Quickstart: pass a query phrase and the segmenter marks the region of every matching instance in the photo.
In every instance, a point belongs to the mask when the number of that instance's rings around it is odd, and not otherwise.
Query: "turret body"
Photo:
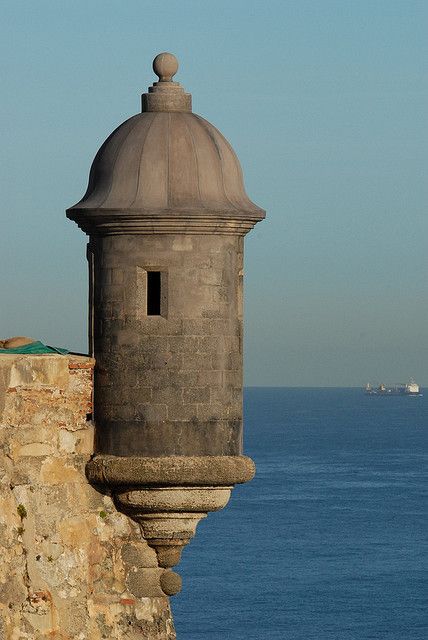
[[[177,83],[164,79],[165,59],[158,60],[156,70],[161,79],[143,99],[143,112],[125,122],[107,139],[94,160],[87,192],[82,200],[67,212],[90,236],[88,256],[90,261],[92,300],[91,340],[96,361],[95,393],[96,451],[103,454],[152,456],[173,455],[239,455],[242,451],[242,300],[243,236],[264,214],[245,194],[240,165],[230,145],[212,125],[190,111],[190,98]]]
[[[94,325],[94,346],[97,370],[95,392],[95,418],[97,426],[97,452],[121,455],[237,455],[241,454],[242,424],[242,315],[241,308],[242,238],[231,235],[153,235],[106,236],[92,240],[94,270],[96,319]]]
[[[94,409],[96,434],[95,455],[87,466],[87,479],[113,494],[117,508],[140,524],[143,536],[156,551],[160,569],[160,587],[168,596],[179,591],[179,578],[168,569],[179,561],[182,547],[190,540],[201,517],[226,505],[233,485],[252,479],[255,464],[242,454],[242,295],[244,235],[266,214],[246,196],[239,162],[228,142],[211,124],[191,112],[191,98],[172,78],[179,65],[172,54],[159,54],[153,64],[159,79],[142,98],[142,113],[127,120],[113,132],[100,149],[93,162],[87,192],[67,213],[89,236],[88,253],[90,280],[90,349],[96,359]]]

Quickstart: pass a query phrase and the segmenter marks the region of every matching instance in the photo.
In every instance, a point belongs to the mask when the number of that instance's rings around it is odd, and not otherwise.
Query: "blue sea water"
[[[427,544],[426,491],[428,427],[428,392],[422,397],[369,397],[357,389],[248,388],[245,392],[245,451],[257,464],[257,476],[251,483],[235,488],[229,506],[200,523],[196,536],[185,551],[178,569],[183,578],[183,592],[172,600],[178,640],[428,640],[427,602]]]

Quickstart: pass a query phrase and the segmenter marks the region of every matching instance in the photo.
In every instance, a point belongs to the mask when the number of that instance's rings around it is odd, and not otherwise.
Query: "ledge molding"
[[[143,457],[135,456],[125,457],[109,455],[96,455],[86,464],[86,474],[90,483],[95,484],[107,485],[111,487],[122,486],[199,486],[204,487],[227,486],[249,482],[255,475],[255,464],[248,456],[185,456]]]

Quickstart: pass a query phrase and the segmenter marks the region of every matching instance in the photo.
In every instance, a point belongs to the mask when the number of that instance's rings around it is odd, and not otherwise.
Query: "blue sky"
[[[119,123],[140,110],[140,96],[155,79],[150,66],[155,53],[166,50],[176,54],[181,65],[176,79],[193,95],[194,111],[209,119],[230,140],[241,161],[250,198],[268,211],[268,218],[246,238],[245,367],[247,385],[352,386],[371,381],[403,382],[411,376],[428,386],[427,115],[428,2],[411,0],[223,1],[120,1],[29,2],[1,2],[0,63],[2,69],[0,182],[2,197],[0,252],[0,336],[27,335],[77,350],[86,348],[86,289],[85,236],[63,213],[85,193],[90,164],[100,144]]]

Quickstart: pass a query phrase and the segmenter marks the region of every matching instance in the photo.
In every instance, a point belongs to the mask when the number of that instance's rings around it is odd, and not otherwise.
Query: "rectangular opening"
[[[147,271],[147,315],[154,316],[161,315],[161,272],[157,271]]]

